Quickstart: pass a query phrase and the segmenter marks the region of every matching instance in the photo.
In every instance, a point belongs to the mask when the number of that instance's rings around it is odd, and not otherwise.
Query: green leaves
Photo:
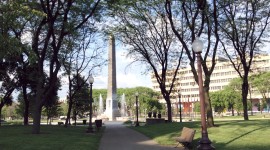
[[[222,90],[210,93],[211,104],[212,104],[215,110],[216,111],[220,113],[224,111],[226,110],[224,109],[231,109],[235,108],[240,111],[242,108],[243,107],[242,104],[241,99],[242,101],[241,94],[241,89],[235,89],[235,86],[227,86]],[[232,82],[231,83],[235,84],[236,81],[237,83],[238,77],[237,80],[236,80]]]

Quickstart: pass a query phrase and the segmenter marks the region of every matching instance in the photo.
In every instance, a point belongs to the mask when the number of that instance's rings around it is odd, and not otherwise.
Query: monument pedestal
[[[115,109],[108,111],[106,109],[105,113],[106,117],[110,120],[108,121],[116,121],[116,118],[121,116],[119,110],[118,109]]]

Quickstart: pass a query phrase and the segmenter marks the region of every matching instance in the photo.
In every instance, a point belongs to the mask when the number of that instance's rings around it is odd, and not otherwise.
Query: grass
[[[222,121],[216,121],[215,124],[217,127],[208,128],[209,137],[212,143],[217,150],[269,150],[270,144],[268,140],[270,137],[270,119],[262,119],[260,120],[256,120],[244,121],[240,120]],[[133,128],[153,139],[162,145],[166,145],[175,146],[177,143],[173,139],[173,137],[179,136],[181,131],[184,126],[196,129],[196,132],[193,143],[194,150],[198,144],[197,144],[201,136],[200,122],[189,122],[179,123],[174,123],[160,124],[148,126],[142,126]]]
[[[53,149],[60,150],[69,150],[78,149],[82,150],[86,149],[93,150],[97,150],[99,146],[99,142],[104,129],[94,135],[85,133],[87,126],[81,126],[64,128],[63,126],[46,126],[48,125],[41,126],[41,134],[37,135],[31,134],[32,126],[27,126],[17,125],[19,121],[15,121],[11,122],[5,122],[9,125],[0,126],[0,150],[37,150],[35,149],[43,150],[49,150]],[[215,119],[215,123],[218,127],[208,128],[209,137],[216,149],[221,150],[268,150],[270,146],[270,142],[266,141],[270,139],[270,116],[259,116],[255,117],[250,117],[250,121],[242,121],[242,117],[223,117],[224,120]],[[196,134],[193,143],[194,150],[201,136],[200,122],[185,122],[181,123],[173,122],[175,123],[160,124],[148,126],[132,127],[134,129],[157,141],[160,145],[167,145],[174,146],[177,144],[173,139],[173,137],[179,136],[181,131],[184,126],[196,129]],[[125,124],[130,125],[130,121]],[[139,124],[143,126],[143,123]],[[261,118],[265,117],[265,119]]]
[[[92,150],[97,150],[99,146],[99,142],[102,134],[103,129],[95,134],[86,134],[87,126],[76,126],[78,127],[73,126],[66,128],[62,126],[41,126],[41,133],[37,135],[31,134],[32,126],[10,125],[6,126],[0,126],[0,149],[3,150],[37,150],[35,149],[42,150],[53,150],[51,149],[60,150],[72,150],[76,149],[85,150],[87,149]]]

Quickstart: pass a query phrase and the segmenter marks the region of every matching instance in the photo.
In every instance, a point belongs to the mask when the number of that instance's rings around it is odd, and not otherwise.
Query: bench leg
[[[173,148],[177,148],[177,146],[181,143],[177,142],[179,143]]]

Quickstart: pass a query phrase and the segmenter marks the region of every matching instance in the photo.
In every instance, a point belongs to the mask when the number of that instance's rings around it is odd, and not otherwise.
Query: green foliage
[[[158,111],[159,111],[162,109],[162,105],[160,104],[158,100],[158,96],[159,94],[154,91],[150,88],[144,87],[138,87],[134,88],[121,88],[117,89],[117,93],[118,105],[119,106],[121,107],[120,103],[121,101],[122,95],[125,94],[125,98],[128,111],[129,110],[130,110],[134,111],[135,109],[134,105],[136,100],[135,93],[138,92],[139,94],[138,98],[140,106],[140,108],[139,106],[140,112],[144,112],[145,110],[150,111],[152,111],[155,106]],[[102,95],[104,107],[104,109],[106,104],[107,90],[105,89],[93,89],[93,96],[94,100],[98,101],[99,99],[100,94]]]
[[[11,120],[16,119],[22,118],[15,112],[17,111],[15,111],[18,105],[17,103],[12,103],[12,105],[8,106],[4,106],[2,112],[2,118],[7,119],[13,119]]]
[[[242,89],[242,79],[240,78],[235,78],[231,80],[228,86],[229,87],[232,89],[239,91],[243,90]]]
[[[260,93],[262,96],[265,102],[266,98],[269,98],[267,94],[270,92],[270,72],[261,72],[263,73],[256,74],[251,76],[250,78],[251,86],[255,87]]]
[[[73,79],[74,79],[72,83],[72,89],[78,89],[75,94],[73,98],[73,109],[72,107],[74,117],[78,115],[83,116],[85,112],[88,112],[90,108],[89,107],[90,101],[88,83],[82,84],[85,80],[83,76],[82,78],[80,75],[75,77],[74,75]],[[80,86],[82,87],[79,87]]]
[[[60,116],[66,115],[68,111],[68,104],[66,103],[60,103],[60,106],[62,111],[60,112],[59,113]]]
[[[23,94],[21,93],[19,93],[17,100],[18,100],[18,104],[15,111],[16,111],[16,114],[22,117],[24,117],[25,103],[24,99],[23,98]],[[34,95],[33,97],[32,93],[28,93],[27,95],[29,102],[29,117],[32,117],[33,110],[34,104]]]
[[[231,88],[236,86],[235,82],[234,81],[230,83],[229,86],[225,87],[224,89],[219,91],[213,92],[210,93],[210,98],[212,103],[211,103],[215,110],[216,111],[219,113],[221,113],[227,109],[227,110],[232,109],[232,110],[234,109],[238,111],[241,111],[243,108],[242,102],[241,91],[235,89],[238,89],[236,88]]]
[[[57,80],[59,71],[61,67],[62,54],[62,49],[67,49],[64,42],[70,35],[78,33],[77,30],[82,28],[85,25],[90,26],[94,25],[94,20],[100,17],[98,12],[100,7],[98,7],[100,0],[96,1],[92,0],[88,1],[84,0],[72,1],[52,1],[54,2],[17,0],[15,1],[5,1],[0,4],[0,31],[1,29],[0,41],[1,45],[0,50],[1,54],[0,60],[2,61],[3,55],[9,61],[19,66],[20,64],[25,69],[26,65],[35,64],[37,67],[36,73],[39,75],[33,77],[32,79],[37,81],[35,94],[36,108],[34,114],[34,122],[33,133],[39,133],[40,108],[45,104],[47,108],[51,107],[53,102],[48,101],[55,99],[49,96],[55,96],[55,93],[52,92]],[[14,77],[19,77],[23,74],[13,74]],[[13,71],[17,69],[9,69]]]
[[[214,111],[220,113],[221,113],[225,110],[226,104],[225,106],[225,102],[223,98],[223,94],[222,91],[216,91],[218,92],[214,92],[210,93],[211,104],[214,108]]]
[[[219,35],[221,39],[220,42],[226,55],[237,72],[242,80],[242,85],[246,88],[242,88],[242,97],[244,117],[245,120],[248,120],[247,95],[248,97],[248,78],[252,68],[254,58],[261,53],[261,49],[264,45],[269,36],[269,32],[268,28],[270,15],[269,10],[270,5],[269,0],[261,1],[253,1],[235,0],[233,1],[222,1],[218,2],[218,13],[224,15],[218,15],[218,21]]]
[[[194,105],[194,111],[196,112],[200,112],[200,102],[195,102]]]
[[[54,86],[53,91],[52,91],[50,96],[46,97],[48,98],[45,103],[43,109],[44,114],[42,114],[47,116],[47,120],[49,120],[50,118],[50,120],[54,117],[58,117],[60,113],[62,110],[60,106],[60,103],[58,102],[59,98],[57,95],[57,92],[60,88],[61,87],[60,80],[58,80],[57,84]]]

